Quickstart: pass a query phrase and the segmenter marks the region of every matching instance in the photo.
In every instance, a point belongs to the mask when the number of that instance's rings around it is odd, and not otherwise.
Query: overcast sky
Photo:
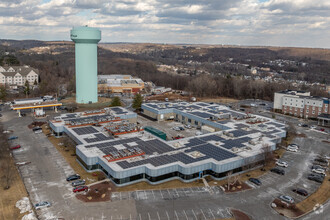
[[[0,39],[70,40],[70,29],[74,26],[86,25],[100,28],[102,32],[102,42],[139,42],[162,43],[188,43],[250,45],[311,47],[330,48],[330,0],[0,0]]]

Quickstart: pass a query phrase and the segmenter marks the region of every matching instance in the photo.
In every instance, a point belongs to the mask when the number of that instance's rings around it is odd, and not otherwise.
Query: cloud
[[[252,45],[302,46],[315,47],[330,47],[330,43],[327,38],[330,34],[330,1],[320,0],[207,0],[78,0],[52,0],[48,1],[36,0],[1,0],[0,5],[0,25],[2,32],[1,38],[27,39],[32,38],[46,40],[60,39],[69,40],[69,31],[72,26],[87,25],[101,28],[104,42],[122,41],[137,42],[191,43],[233,44]]]

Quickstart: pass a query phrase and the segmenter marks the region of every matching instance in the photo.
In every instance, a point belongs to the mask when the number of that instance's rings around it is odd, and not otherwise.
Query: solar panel
[[[207,136],[199,138],[200,139],[204,141],[218,141],[222,142],[224,139],[225,141],[225,139],[216,135],[210,135],[208,136]]]
[[[202,137],[201,139],[197,138],[193,138],[193,139],[188,140],[188,143],[184,145],[187,147],[191,147],[195,146],[206,143],[202,140],[201,141]]]
[[[99,132],[99,131],[94,128],[94,127],[89,126],[88,127],[84,127],[74,128],[72,129],[76,134],[80,135],[91,134]]]

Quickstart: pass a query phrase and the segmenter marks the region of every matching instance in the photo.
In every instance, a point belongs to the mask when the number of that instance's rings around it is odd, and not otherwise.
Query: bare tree
[[[261,151],[262,149],[263,165],[265,166],[272,162],[274,159],[274,155],[270,145],[266,144],[264,144],[263,143]]]
[[[4,131],[3,128],[2,124],[0,124],[0,174],[2,174],[1,179],[3,179],[4,189],[9,189],[12,181],[13,175],[12,176],[13,168],[13,162],[10,151],[10,146],[8,142],[8,138],[6,134],[2,132]]]

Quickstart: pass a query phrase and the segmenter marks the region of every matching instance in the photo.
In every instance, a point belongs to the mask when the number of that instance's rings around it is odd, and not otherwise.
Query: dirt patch
[[[212,98],[204,97],[206,98],[200,98],[199,101],[208,102],[221,103],[225,104],[234,103],[238,102],[239,100],[231,98],[224,97],[220,97]]]
[[[330,141],[326,140],[322,140],[322,142],[327,143],[329,143],[330,145]]]
[[[297,217],[305,213],[300,209],[300,208],[295,205],[297,204],[289,204],[280,200],[281,199],[276,199],[272,202],[277,206],[272,208],[275,210],[281,215],[291,218]]]
[[[249,189],[251,189],[251,187],[244,182],[238,183],[240,182],[236,182],[233,184],[229,184],[229,190],[228,188],[228,184],[225,184],[221,186],[225,189],[225,192],[229,193],[243,191]]]
[[[41,127],[45,124],[47,123],[45,122],[40,122],[37,121],[33,122],[27,126],[29,127],[27,128],[31,129],[35,127]]]
[[[235,220],[251,220],[251,219],[248,215],[243,212],[239,210],[233,209],[231,209],[231,213],[233,214]]]
[[[73,97],[67,97],[69,98],[62,99],[61,102],[65,106],[77,107],[78,111],[82,111],[98,109],[108,107],[110,106],[112,99],[110,98],[102,97],[98,97],[98,101],[97,103],[87,104],[77,104],[75,100],[77,98]]]
[[[296,136],[299,137],[306,138],[307,137],[306,134],[302,133],[297,133]]]
[[[24,197],[28,197],[24,184],[21,178],[15,165],[13,160],[12,159],[10,164],[11,168],[11,179],[10,188],[6,190],[4,190],[4,180],[2,177],[2,173],[0,172],[0,206],[0,219],[21,219],[26,213],[22,213],[21,215],[19,209],[15,207],[16,202]]]
[[[111,192],[115,190],[115,188],[114,184],[113,184],[108,181],[103,181],[105,182],[100,183],[90,186],[88,192],[86,193],[77,194],[76,197],[78,199],[85,202],[101,202],[108,201],[110,200]]]

